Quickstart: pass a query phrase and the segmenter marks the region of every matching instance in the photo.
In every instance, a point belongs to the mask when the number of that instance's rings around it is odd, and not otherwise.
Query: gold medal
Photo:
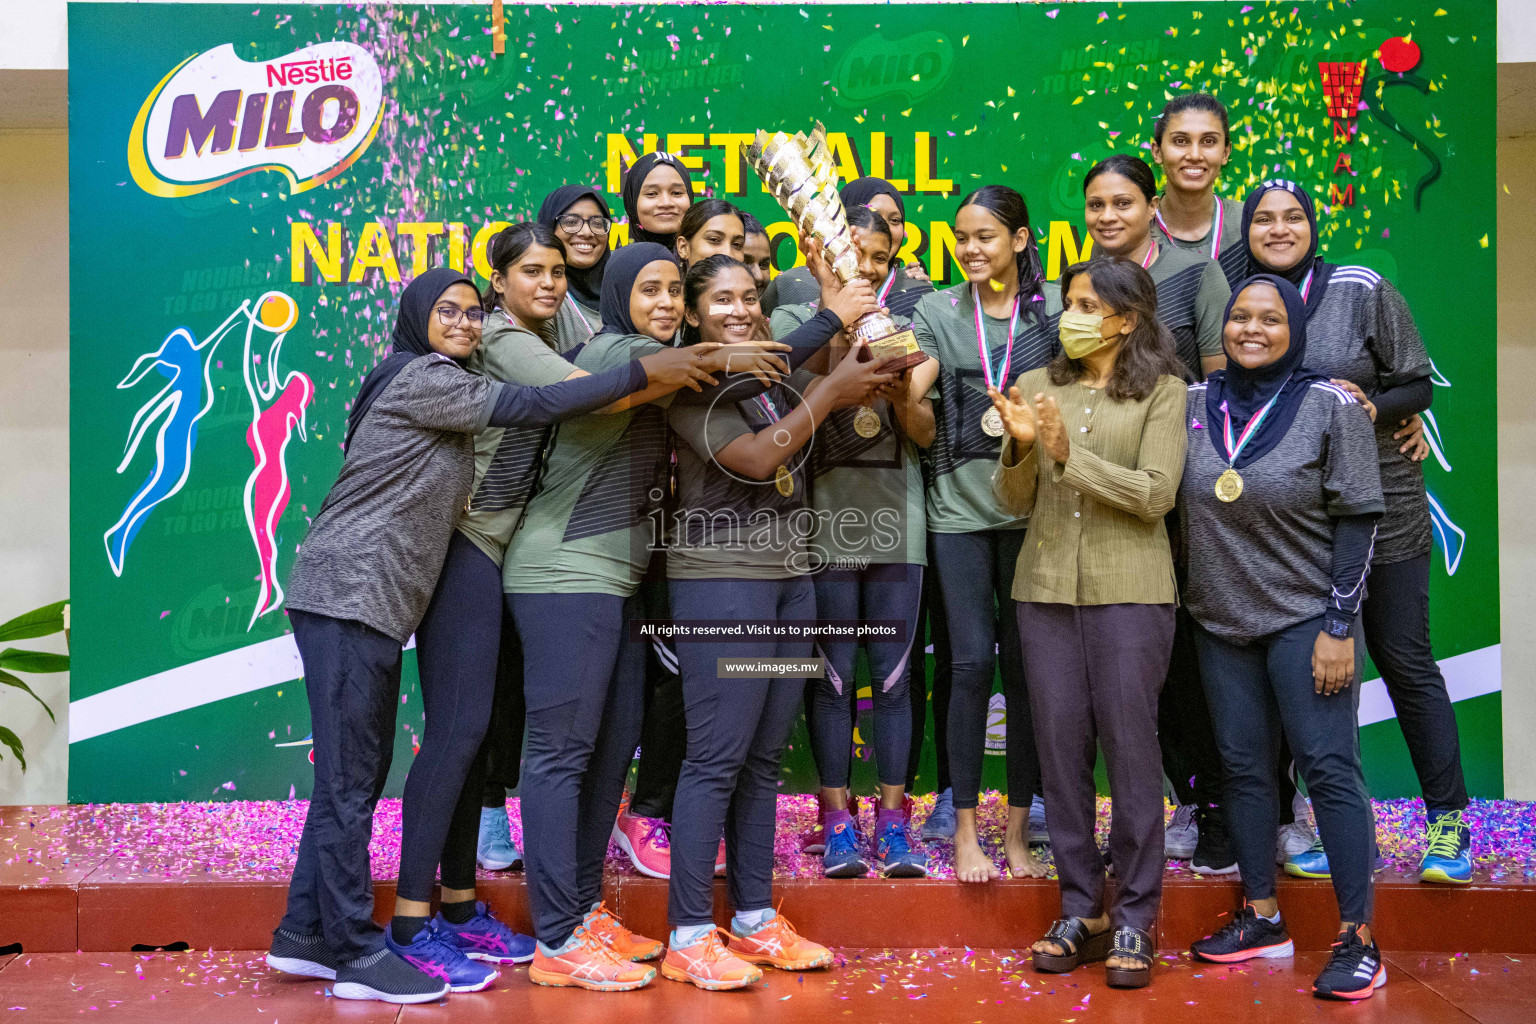
[[[878,416],[873,408],[869,406],[861,406],[857,410],[853,420],[853,429],[858,436],[866,439],[875,437],[880,431],[881,424]]]
[[[792,474],[788,468],[782,465],[777,468],[775,475],[775,487],[782,496],[789,497],[794,494],[794,482]]]
[[[1242,478],[1234,469],[1229,467],[1218,478],[1215,484],[1215,494],[1221,501],[1230,503],[1234,501],[1241,495],[1244,486]]]
[[[990,437],[1000,437],[1004,432],[1004,427],[1001,415],[995,406],[987,409],[981,418],[981,430]]]

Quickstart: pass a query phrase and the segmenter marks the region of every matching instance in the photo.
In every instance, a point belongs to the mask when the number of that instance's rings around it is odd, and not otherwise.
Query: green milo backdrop
[[[1234,153],[1218,187],[1235,198],[1266,177],[1296,178],[1323,204],[1323,248],[1333,262],[1365,264],[1391,278],[1410,300],[1438,371],[1427,478],[1437,514],[1432,595],[1434,645],[1456,697],[1469,785],[1477,795],[1501,795],[1495,446],[1494,6],[1408,0],[1337,3],[507,7],[503,55],[494,55],[488,6],[79,4],[70,5],[73,673],[70,796],[73,801],[281,798],[309,793],[309,713],[281,598],[294,554],[339,468],[344,417],[361,377],[385,352],[395,297],[413,273],[444,262],[484,270],[484,242],[502,223],[532,216],[545,192],[564,182],[599,183],[617,210],[621,165],[657,146],[683,154],[698,187],[737,202],[773,227],[779,269],[798,259],[794,234],[739,152],[755,129],[798,131],[824,120],[843,175],[883,174],[907,194],[909,257],[923,260],[937,280],[954,281],[950,226],[960,196],[982,183],[1005,182],[1025,193],[1051,277],[1083,252],[1081,178],[1093,162],[1115,152],[1144,153],[1157,110],[1174,93],[1210,90],[1232,108]],[[1363,687],[1361,719],[1369,779],[1378,796],[1416,793],[1411,767],[1378,680]],[[423,724],[412,651],[407,651],[392,791],[397,792]],[[783,768],[789,790],[813,784],[802,729]],[[933,780],[932,745],[919,770],[919,789]],[[992,756],[986,782],[1002,786],[1002,758]],[[856,784],[873,784],[870,763],[859,760]],[[998,704],[991,741],[1001,741],[1006,717]]]

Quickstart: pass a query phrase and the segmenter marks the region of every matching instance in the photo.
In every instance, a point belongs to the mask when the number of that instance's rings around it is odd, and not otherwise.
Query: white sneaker
[[[1307,820],[1304,816],[1295,821],[1279,827],[1277,837],[1276,863],[1281,866],[1290,858],[1306,852],[1311,848],[1318,838]]]
[[[1179,805],[1165,828],[1165,857],[1171,859],[1188,859],[1193,856],[1198,842],[1199,832],[1195,805]]]

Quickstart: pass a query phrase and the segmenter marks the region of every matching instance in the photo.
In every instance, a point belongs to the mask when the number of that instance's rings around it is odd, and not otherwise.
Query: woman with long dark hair
[[[1009,186],[987,185],[966,196],[956,213],[955,256],[967,280],[921,299],[912,325],[920,347],[932,358],[912,369],[910,393],[924,397],[936,388],[937,398],[929,402],[936,429],[931,439],[912,432],[920,446],[927,440],[931,470],[926,506],[931,566],[941,592],[953,657],[953,675],[947,727],[950,777],[957,829],[954,834],[956,878],[964,882],[987,882],[1000,876],[997,866],[980,849],[976,820],[991,690],[999,659],[1007,710],[1007,761],[1009,816],[1004,849],[1011,874],[1040,877],[1047,868],[1028,850],[1031,839],[1045,840],[1043,805],[1034,803],[1039,771],[1016,620],[1009,610],[1014,572],[1028,519],[1002,506],[992,491],[992,473],[1002,448],[1003,424],[985,392],[1021,372],[1046,365],[1057,351],[1057,293],[1048,294],[1024,198]]]
[[[471,960],[429,924],[420,931],[432,957],[410,963],[395,953],[372,919],[373,903],[367,852],[374,808],[384,786],[392,749],[402,647],[421,622],[440,580],[458,516],[474,484],[474,438],[484,427],[542,427],[569,415],[603,407],[656,381],[692,379],[692,360],[675,356],[585,379],[525,389],[466,371],[485,316],[479,293],[467,276],[440,268],[418,276],[402,293],[392,339],[393,353],[366,376],[348,416],[343,467],[307,534],[289,581],[288,608],[302,659],[314,729],[315,783],[284,915],[268,955],[270,965],[287,972],[334,979],[337,997],[405,1003],[435,1000],[450,990],[471,991],[489,986],[497,972]]]
[[[917,623],[926,559],[924,488],[915,447],[907,434],[910,404],[907,374],[900,376],[883,398],[863,407],[838,410],[822,425],[811,458],[810,506],[817,512],[815,531],[810,538],[818,614],[824,620],[890,619],[903,621],[905,642],[862,642],[832,637],[817,643],[827,663],[826,675],[807,686],[806,709],[813,757],[820,785],[818,826],[801,849],[819,845],[827,877],[860,877],[873,867],[885,877],[921,877],[927,874],[927,854],[911,842],[905,787],[913,721],[910,705],[911,660],[914,648],[921,654]],[[872,849],[863,849],[849,792],[856,716],[856,661],[862,645],[869,663],[879,792]],[[895,246],[886,220],[867,206],[852,206],[846,212],[862,278],[876,288],[887,280]],[[778,306],[771,318],[774,336],[785,336],[816,313],[814,303]]]
[[[810,657],[810,639],[731,640],[678,643],[687,730],[687,750],[678,785],[672,840],[669,916],[673,928],[662,970],[664,976],[709,990],[740,988],[761,978],[758,964],[804,971],[831,964],[831,951],[800,936],[771,906],[779,763],[805,689],[805,677],[720,676],[719,658]],[[678,507],[670,527],[668,561],[673,619],[767,624],[816,618],[815,591],[808,574],[805,468],[799,454],[834,410],[867,402],[875,388],[891,379],[873,362],[847,358],[813,385],[802,370],[793,389],[779,384],[741,401],[728,386],[710,407],[672,405],[667,422],[678,435]],[[755,284],[744,264],[717,254],[691,266],[683,295],[685,315],[703,342],[748,343],[757,334],[760,317]],[[836,295],[792,335],[801,349],[810,334],[826,342],[874,304],[866,286]],[[713,919],[715,855],[722,831],[726,836],[732,927],[723,946]]]
[[[1149,982],[1163,872],[1161,760],[1157,736],[1157,703],[1172,646],[1177,595],[1164,517],[1172,508],[1184,462],[1186,385],[1170,339],[1156,317],[1157,291],[1145,269],[1121,257],[1101,257],[1069,267],[1062,277],[1061,351],[1047,367],[1023,373],[1005,398],[995,386],[989,393],[1008,430],[995,485],[1003,506],[1030,517],[1029,542],[1020,551],[1013,588],[1061,893],[1062,916],[1032,949],[1036,969],[1057,972],[1106,958],[1109,985],[1140,988]],[[1094,758],[1101,746],[1108,768],[1112,805],[1110,844],[1118,879],[1113,908],[1104,908],[1104,863],[1095,838]]]
[[[1373,421],[1386,512],[1380,522],[1371,564],[1372,584],[1361,611],[1365,643],[1387,689],[1423,791],[1427,821],[1427,849],[1419,867],[1422,881],[1460,884],[1471,882],[1470,830],[1461,817],[1469,802],[1463,774],[1455,713],[1430,643],[1428,601],[1432,524],[1421,465],[1400,451],[1396,430],[1431,404],[1433,366],[1405,300],[1390,281],[1366,267],[1329,264],[1318,254],[1319,234],[1314,201],[1299,184],[1275,179],[1257,186],[1244,202],[1242,223],[1250,272],[1280,275],[1299,289],[1307,306],[1308,366],[1351,392]],[[1291,856],[1284,865],[1289,873],[1310,879],[1329,876],[1329,860],[1320,840],[1308,851]]]
[[[1329,961],[1314,983],[1312,993],[1325,999],[1367,999],[1387,978],[1371,929],[1374,842],[1370,804],[1360,760],[1357,714],[1360,675],[1359,614],[1383,503],[1377,452],[1369,418],[1351,393],[1309,368],[1306,301],[1286,278],[1263,273],[1240,283],[1225,313],[1224,339],[1228,367],[1189,391],[1187,455],[1178,504],[1191,557],[1185,599],[1194,623],[1203,684],[1224,769],[1225,808],[1240,870],[1245,904],[1219,930],[1191,945],[1195,958],[1223,964],[1293,955],[1275,891],[1277,737],[1283,730],[1306,785],[1329,856],[1341,924]]]

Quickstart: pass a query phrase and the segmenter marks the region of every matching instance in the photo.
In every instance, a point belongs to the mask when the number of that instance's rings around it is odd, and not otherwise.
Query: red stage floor
[[[1302,1020],[1346,1020],[1359,1024],[1528,1024],[1536,1015],[1536,969],[1530,959],[1491,954],[1390,953],[1387,985],[1362,1005],[1320,1003],[1305,993],[1325,956],[1314,952],[1257,967],[1213,968],[1170,953],[1161,960],[1150,988],[1135,993],[1107,989],[1101,971],[1086,967],[1068,976],[1044,976],[1018,964],[1018,950],[844,949],[833,969],[799,976],[769,971],[764,983],[736,993],[706,993],[661,978],[640,992],[604,995],[543,988],[528,983],[521,968],[505,973],[490,991],[403,1009],[376,1003],[349,1003],[326,997],[323,983],[288,978],[265,968],[259,952],[154,954],[106,953],[43,953],[0,958],[0,1020],[34,1024],[102,1018],[120,1023],[182,1021],[192,1024],[332,1022],[518,1021],[609,1022],[649,1021],[748,1024],[852,1020],[865,1024],[994,1022],[1035,1019],[1072,1024],[1230,1024],[1287,1024]]]
[[[26,954],[85,950],[126,952],[138,943],[157,947],[185,941],[195,949],[263,949],[283,909],[286,881],[305,808],[301,801],[194,804],[0,808],[0,948],[19,942]],[[778,883],[784,912],[811,936],[835,946],[861,948],[896,942],[905,947],[1019,948],[1036,938],[1058,911],[1057,885],[1049,880],[1008,880],[985,886],[962,886],[950,880],[825,880],[814,872],[815,860],[795,852],[793,836],[810,818],[813,799],[783,797]],[[1378,821],[1390,867],[1378,875],[1376,929],[1385,950],[1536,954],[1536,932],[1522,925],[1536,918],[1536,812],[1530,804],[1479,801],[1472,809],[1478,867],[1474,886],[1455,889],[1419,884],[1412,875],[1422,834],[1422,808],[1414,801],[1378,803]],[[1238,902],[1237,882],[1202,878],[1171,861],[1157,936],[1160,948],[1183,949]],[[1328,883],[1284,880],[1280,894],[1292,932],[1302,950],[1325,951],[1337,922]],[[638,877],[620,860],[612,862],[608,899],[632,927],[647,934],[665,934],[666,882]],[[398,801],[385,801],[376,820],[373,864],[379,912],[387,913],[393,900],[399,825]],[[482,875],[481,892],[504,919],[525,932],[529,926],[524,885],[519,874]],[[993,795],[983,805],[984,839],[994,848],[1000,842],[1004,810]],[[716,898],[723,921],[726,912],[723,883]],[[942,850],[934,851],[938,871],[948,871]]]

